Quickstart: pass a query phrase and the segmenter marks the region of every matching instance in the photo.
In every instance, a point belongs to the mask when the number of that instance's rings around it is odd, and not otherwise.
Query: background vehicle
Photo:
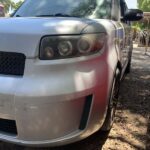
[[[123,0],[110,0],[106,1],[102,0],[97,1],[81,0],[74,1],[62,0],[27,0],[18,10],[12,18],[1,19],[0,24],[0,86],[0,103],[0,139],[6,141],[24,145],[37,146],[56,146],[74,142],[85,138],[89,136],[100,129],[105,131],[110,130],[113,123],[119,88],[119,84],[125,72],[129,72],[132,52],[132,43],[131,36],[130,21],[142,19],[142,12],[139,10],[128,10],[126,4]]]

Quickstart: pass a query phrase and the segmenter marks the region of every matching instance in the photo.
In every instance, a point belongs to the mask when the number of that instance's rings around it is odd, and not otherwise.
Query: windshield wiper
[[[66,14],[60,13],[56,13],[58,14],[46,15],[38,15],[35,17],[76,17],[78,16],[73,16]]]
[[[20,15],[16,15],[16,17],[22,17]]]

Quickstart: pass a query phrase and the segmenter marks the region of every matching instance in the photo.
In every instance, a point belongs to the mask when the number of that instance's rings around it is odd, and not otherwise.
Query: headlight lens
[[[91,55],[100,52],[103,48],[105,44],[106,40],[106,34],[104,33],[99,33],[97,34],[88,34],[69,36],[51,36],[43,37],[41,41],[40,48],[40,56],[39,56],[41,60],[45,60],[60,59],[70,58],[74,57],[78,57],[87,55]]]
[[[80,53],[85,54],[89,53],[92,49],[92,43],[90,39],[84,37],[82,38],[78,41],[78,49]]]
[[[69,41],[63,41],[58,44],[58,49],[61,56],[67,56],[71,55],[73,51],[73,47],[71,42]]]
[[[45,47],[43,55],[44,54],[43,58],[44,56],[46,59],[50,59],[54,57],[54,50],[50,47]]]

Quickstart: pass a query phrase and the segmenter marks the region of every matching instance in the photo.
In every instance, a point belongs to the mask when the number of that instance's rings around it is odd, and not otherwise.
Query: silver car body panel
[[[25,54],[27,58],[25,65],[24,77],[8,76],[0,75],[0,118],[14,120],[16,121],[17,131],[18,132],[17,136],[8,135],[0,132],[0,140],[7,141],[14,143],[33,146],[48,146],[46,145],[54,146],[62,145],[80,140],[87,137],[93,133],[100,129],[105,119],[109,94],[112,83],[115,70],[120,57],[116,49],[116,33],[117,29],[112,21],[103,19],[87,19],[67,18],[62,17],[58,18],[8,18],[0,20],[0,51],[13,52],[19,52]],[[57,60],[43,61],[38,58],[39,54],[39,47],[41,38],[46,35],[71,35],[91,33],[102,33],[107,33],[107,39],[104,47],[99,53],[89,56]],[[93,97],[86,127],[84,130],[80,130],[79,128],[86,98],[89,95],[93,95]]]

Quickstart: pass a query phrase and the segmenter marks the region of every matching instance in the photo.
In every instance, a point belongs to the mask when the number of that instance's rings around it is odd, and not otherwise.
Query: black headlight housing
[[[89,34],[65,36],[46,36],[41,39],[40,48],[40,53],[39,58],[42,60],[46,60],[61,59],[77,57],[83,56],[90,55],[100,52],[103,48],[105,44],[106,40],[106,34],[104,33],[100,33],[96,34]]]

